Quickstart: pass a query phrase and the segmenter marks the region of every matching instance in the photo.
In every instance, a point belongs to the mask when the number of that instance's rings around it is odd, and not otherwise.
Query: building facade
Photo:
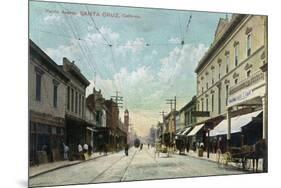
[[[67,85],[66,92],[66,114],[65,119],[66,123],[66,127],[67,143],[72,151],[77,151],[77,145],[80,144],[85,144],[85,143],[89,144],[90,140],[91,130],[87,129],[87,124],[85,114],[86,105],[85,96],[86,88],[90,83],[84,76],[81,72],[79,68],[75,65],[74,61],[70,61],[65,56],[63,59],[63,65],[60,66],[62,70],[66,73],[70,80]]]
[[[214,40],[211,46],[200,61],[195,71],[197,75],[197,111],[207,112],[210,114],[203,117],[197,117],[198,124],[203,123],[208,124],[208,128],[212,129],[224,119],[228,120],[227,131],[227,140],[231,139],[231,122],[233,117],[261,110],[266,107],[264,101],[266,89],[266,80],[265,73],[261,69],[267,62],[265,55],[266,51],[266,16],[247,15],[237,14],[233,14],[231,19],[220,19],[216,31]]]
[[[29,116],[29,125],[30,127],[29,132],[30,134],[29,139],[30,160],[31,162],[40,163],[59,160],[62,158],[62,144],[65,140],[65,106],[66,86],[69,80],[65,73],[61,70],[59,68],[55,62],[47,55],[31,40],[29,40],[29,49],[30,53],[28,69],[29,73],[28,76]]]

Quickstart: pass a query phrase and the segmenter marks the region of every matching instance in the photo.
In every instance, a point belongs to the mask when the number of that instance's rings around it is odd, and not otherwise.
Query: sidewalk
[[[209,159],[207,156],[207,152],[203,152],[203,156],[201,157],[198,156],[198,152],[193,152],[195,151],[191,150],[187,153],[184,153],[188,156],[189,156],[200,159],[205,160],[206,160],[217,163],[216,158],[216,153],[209,153]],[[231,162],[232,163],[228,163],[228,167],[230,167],[242,170],[242,166],[241,163],[237,163]],[[258,171],[261,172],[262,172],[262,159],[260,159],[259,162],[258,167]],[[252,172],[253,169],[252,160],[250,160],[250,168],[247,170],[250,172]]]
[[[53,162],[42,164],[41,164],[38,166],[33,166],[29,168],[29,178],[33,178],[34,177],[51,171],[62,168],[78,164],[92,160],[101,157],[105,155],[100,155],[99,152],[94,152],[88,160],[84,160],[66,161],[61,161]],[[108,155],[111,153],[109,152],[106,154]]]

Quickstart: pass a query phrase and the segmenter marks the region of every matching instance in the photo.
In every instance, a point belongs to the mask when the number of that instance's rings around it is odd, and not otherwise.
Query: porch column
[[[231,142],[230,143],[231,139],[231,118],[230,114],[231,110],[229,107],[227,110],[227,123],[228,127],[227,132],[227,151],[229,147]]]
[[[267,99],[265,95],[263,98],[262,96],[262,100],[263,116],[263,139],[267,139],[268,124],[267,123],[267,103],[266,101]]]

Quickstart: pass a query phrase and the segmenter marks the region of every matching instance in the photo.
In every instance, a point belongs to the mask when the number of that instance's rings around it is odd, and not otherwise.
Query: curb
[[[49,169],[45,171],[40,172],[33,175],[29,176],[29,178],[33,178],[43,174],[57,170],[63,168],[72,166],[86,162],[99,158],[105,155],[101,155],[96,157],[95,157],[91,159],[79,161],[75,163],[69,164],[64,165],[60,166],[50,169]]]
[[[206,158],[201,158],[194,156],[193,156],[189,154],[186,155],[188,156],[196,159],[208,161],[214,163],[218,164],[217,163],[217,162],[213,160]],[[244,171],[244,170],[238,167],[231,164],[226,167],[229,168],[237,170],[242,171],[247,173],[249,171]]]

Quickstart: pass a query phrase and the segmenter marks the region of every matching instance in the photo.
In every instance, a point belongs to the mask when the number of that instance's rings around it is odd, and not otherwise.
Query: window
[[[204,101],[202,100],[201,104],[202,108],[201,111],[204,111]]]
[[[79,107],[78,112],[79,110],[79,115],[81,115],[81,95],[80,93],[78,99],[79,100],[78,104],[79,102]]]
[[[42,75],[40,74],[36,74],[36,99],[37,101],[41,101],[41,83]]]
[[[206,111],[208,111],[208,98],[206,96]]]
[[[235,84],[239,83],[238,82],[238,79],[235,79]]]
[[[212,105],[211,103],[212,108],[213,109],[211,109],[213,113],[214,109],[214,95],[213,93],[211,97],[211,101]]]
[[[75,90],[71,89],[71,109],[72,113],[74,109],[74,91]]]
[[[226,102],[225,103],[227,107],[228,104],[228,95],[229,85],[226,85]]]
[[[208,89],[208,83],[206,83],[206,89]]]
[[[235,68],[238,64],[238,45],[236,45],[234,51],[234,62],[235,60],[234,64],[235,62]]]
[[[218,77],[220,80],[221,76],[221,72],[220,74],[221,68],[221,64],[219,64],[219,72]]]
[[[250,77],[251,75],[251,70],[248,70],[247,73],[247,77]]]
[[[78,111],[78,92],[75,92],[75,113],[79,112]]]
[[[67,109],[70,110],[70,88],[68,85],[67,90]]]
[[[198,100],[197,111],[201,110],[200,109],[200,102]]]
[[[202,86],[202,94],[204,90],[204,89]]]
[[[57,95],[58,85],[54,84],[53,89],[53,105],[56,109],[57,107]]]
[[[214,74],[214,67],[211,69],[212,73],[212,82],[211,80],[213,86],[214,83],[214,76],[213,78]]]
[[[84,116],[84,96],[82,96],[82,116]]]
[[[251,55],[251,39],[252,37],[250,32],[247,36],[247,57]]]
[[[229,71],[229,54],[227,54],[226,57],[226,75]]]

